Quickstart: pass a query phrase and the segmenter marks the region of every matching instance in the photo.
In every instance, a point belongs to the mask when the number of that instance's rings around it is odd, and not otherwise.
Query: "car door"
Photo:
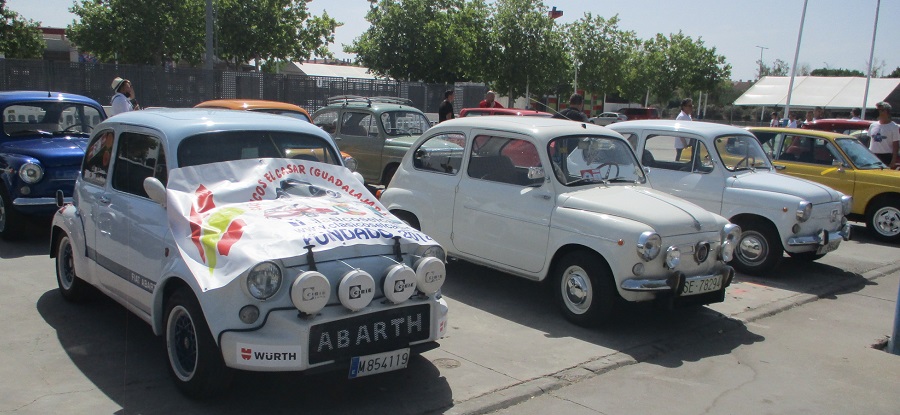
[[[168,232],[168,221],[165,208],[149,199],[143,187],[144,178],[155,177],[166,184],[167,174],[166,150],[158,132],[132,126],[117,137],[114,157],[108,182],[107,202],[98,206],[103,223],[96,234],[97,254],[101,265],[117,277],[107,281],[108,287],[123,296],[127,302],[148,315],[151,308],[151,296],[161,276],[166,260],[166,239]]]
[[[834,144],[825,139],[801,134],[780,134],[775,141],[775,152],[777,160],[772,162],[780,172],[826,185],[847,195],[852,195],[855,187],[856,173],[849,163],[837,149]]]
[[[369,181],[373,181],[381,176],[382,162],[382,153],[384,142],[383,136],[378,125],[378,121],[373,114],[369,112],[347,109],[341,114],[340,127],[336,141],[341,151],[345,151],[354,157],[358,163],[357,171]]]
[[[475,132],[467,157],[454,205],[452,243],[457,250],[467,255],[533,273],[541,271],[546,259],[551,214],[555,204],[549,181],[542,178],[529,179],[529,171],[535,172],[543,169],[537,146],[526,137],[496,132]]]
[[[98,235],[108,231],[109,225],[109,214],[106,210],[109,203],[108,179],[112,160],[115,132],[111,129],[97,132],[88,144],[81,170],[79,183],[76,187],[75,198],[78,202],[78,207],[84,229],[86,255],[89,260],[89,273],[100,287],[108,290],[113,288],[109,282],[117,277],[103,265],[108,262],[106,257],[98,255],[97,243]],[[121,292],[115,291],[111,295],[122,296]]]
[[[711,153],[701,138],[684,132],[648,131],[643,133],[642,145],[638,154],[641,154],[641,162],[650,172],[649,176],[652,187],[692,202],[712,212],[721,212],[725,181],[724,168],[715,162],[716,155]]]

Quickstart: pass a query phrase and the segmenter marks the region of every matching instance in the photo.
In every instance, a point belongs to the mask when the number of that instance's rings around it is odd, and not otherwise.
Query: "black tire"
[[[734,222],[741,227],[742,232],[734,253],[734,257],[730,263],[735,269],[746,274],[755,275],[761,275],[774,269],[781,261],[784,251],[782,242],[776,229],[770,223],[760,220],[749,219]]]
[[[60,293],[65,300],[72,302],[78,302],[84,300],[87,294],[88,284],[76,275],[74,264],[74,253],[71,242],[68,235],[63,234],[57,244],[56,267],[57,280]]]
[[[3,240],[12,241],[21,239],[24,235],[24,229],[26,218],[13,207],[11,199],[8,190],[5,185],[0,184],[0,236]]]
[[[788,252],[788,254],[791,258],[803,261],[812,262],[822,258],[827,254],[818,254],[814,251],[808,251],[806,252],[802,252],[794,253]]]
[[[390,183],[398,168],[398,164],[391,164],[385,168],[382,178],[381,184],[386,188],[388,187]]]
[[[866,225],[876,239],[886,242],[895,243],[900,242],[900,199],[896,198],[887,198],[883,197],[874,201],[867,207],[866,214]]]
[[[614,277],[602,259],[598,255],[584,251],[577,251],[565,255],[554,268],[554,277],[553,284],[556,300],[565,318],[575,324],[584,327],[597,327],[609,322],[619,297],[615,286]]]
[[[188,397],[194,399],[206,398],[224,392],[233,377],[233,371],[226,367],[220,351],[211,334],[199,304],[192,291],[186,288],[178,288],[166,302],[165,333],[169,370],[179,390]]]

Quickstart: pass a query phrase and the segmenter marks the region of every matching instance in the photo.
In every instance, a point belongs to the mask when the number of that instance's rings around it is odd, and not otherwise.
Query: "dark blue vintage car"
[[[24,227],[33,217],[50,216],[56,211],[55,193],[60,189],[70,202],[76,176],[81,165],[88,137],[94,127],[106,118],[103,107],[93,99],[73,94],[41,91],[0,92],[0,108],[2,132],[0,136],[0,238],[11,240],[23,235]]]

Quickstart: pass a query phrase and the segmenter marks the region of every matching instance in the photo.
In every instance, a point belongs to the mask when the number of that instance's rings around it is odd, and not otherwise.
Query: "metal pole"
[[[868,67],[861,114],[860,118],[865,121],[866,106],[871,77],[873,62],[874,51],[877,29],[880,5],[880,0],[876,0],[875,20],[873,28],[873,32],[870,53],[869,63]],[[895,334],[896,336],[896,329]]]
[[[763,76],[762,71],[763,73],[763,51],[769,47],[759,46],[758,45],[754,47],[760,48],[760,63],[759,67],[758,80]]]
[[[900,342],[897,341],[898,335],[900,335],[900,289],[898,289],[898,301],[896,302],[895,313],[895,319],[892,336],[889,342],[887,351],[891,353],[896,355],[900,355]]]
[[[808,0],[804,0],[804,4],[801,16],[800,28],[799,28],[797,44],[794,57],[788,91],[784,113],[789,115],[790,111],[790,106],[793,86],[797,67],[797,63],[801,42],[803,29],[805,20],[805,16],[807,8]]]

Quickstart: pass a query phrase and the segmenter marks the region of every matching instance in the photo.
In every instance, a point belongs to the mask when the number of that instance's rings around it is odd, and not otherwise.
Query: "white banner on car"
[[[399,236],[401,243],[413,242],[422,245],[435,245],[434,240],[391,215],[351,172],[344,167],[303,160],[287,159],[252,159],[202,165],[176,169],[170,172],[167,187],[168,219],[179,251],[204,291],[222,287],[260,261],[300,256],[307,252],[306,246],[312,246],[315,252],[357,244],[384,245],[394,244],[394,237]]]

